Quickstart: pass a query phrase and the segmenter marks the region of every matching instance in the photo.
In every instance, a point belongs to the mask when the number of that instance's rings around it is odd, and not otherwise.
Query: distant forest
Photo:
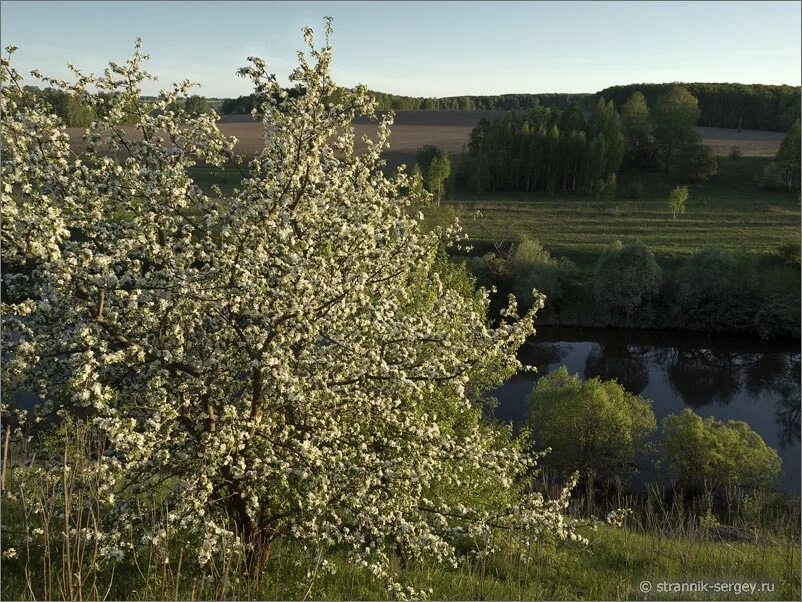
[[[701,112],[697,125],[733,129],[737,128],[761,130],[786,131],[800,115],[800,87],[781,85],[710,83],[689,83],[681,85],[698,99]],[[613,100],[616,106],[620,106],[636,91],[642,92],[649,105],[653,105],[674,84],[635,84],[609,87],[596,94],[608,100]]]
[[[800,87],[777,85],[713,83],[687,83],[682,85],[698,99],[701,112],[698,125],[702,126],[780,131],[786,131],[800,115]],[[487,96],[472,95],[438,98],[411,97],[371,91],[378,104],[379,110],[529,110],[539,107],[566,110],[575,100],[589,114],[600,97],[614,101],[615,106],[620,106],[636,91],[640,91],[651,105],[674,84],[659,84],[635,84],[609,87],[595,94],[564,94],[560,93],[538,94],[510,94]],[[254,96],[250,95],[223,101],[220,109],[223,114],[248,113],[254,107]]]
[[[540,107],[545,107],[564,110],[575,100],[590,109],[594,94],[585,94],[546,93],[542,94],[509,94],[490,96],[477,96],[473,95],[453,97],[433,98],[403,96],[375,91],[368,91],[377,101],[379,110],[529,110]],[[235,114],[248,113],[253,109],[255,101],[254,94],[223,100],[220,110],[224,114]]]
[[[691,83],[682,85],[698,100],[701,113],[697,123],[701,126],[779,131],[787,131],[800,115],[800,88],[786,85]],[[548,108],[562,111],[577,103],[589,117],[599,99],[610,100],[619,108],[636,91],[641,92],[651,106],[674,84],[661,84],[635,84],[609,87],[595,94],[508,94],[488,96],[471,95],[454,97],[432,98],[402,96],[374,91],[369,92],[377,101],[379,110],[508,110],[529,111],[539,108]],[[84,127],[94,118],[94,111],[74,95],[50,89],[41,90],[32,86],[26,86],[27,91],[44,99],[67,126]],[[215,108],[223,114],[248,114],[255,106],[255,95],[247,95],[236,98],[211,99],[195,96],[188,102],[197,113]],[[290,94],[297,94],[297,90],[290,90]],[[146,102],[153,97],[142,97]]]

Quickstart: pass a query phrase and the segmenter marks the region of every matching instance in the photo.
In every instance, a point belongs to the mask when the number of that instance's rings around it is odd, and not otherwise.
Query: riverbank
[[[512,291],[524,305],[532,287],[548,295],[539,323],[568,326],[611,326],[712,333],[735,333],[769,339],[800,340],[800,206],[799,193],[759,187],[755,181],[769,164],[771,158],[750,156],[736,159],[718,156],[718,173],[707,181],[687,184],[689,195],[686,210],[674,219],[666,201],[674,186],[686,184],[667,173],[621,170],[615,191],[595,200],[589,193],[451,192],[443,203],[426,211],[427,222],[438,225],[459,218],[471,251],[453,250],[458,260],[465,260],[480,284],[499,289],[497,309]],[[655,266],[654,285],[641,287],[642,307],[628,307],[625,315],[609,315],[601,305],[599,290],[640,286],[637,280],[598,282],[599,260],[615,245],[642,245]],[[637,274],[638,265],[618,265],[617,274]]]
[[[794,242],[778,245],[773,253],[736,252],[710,247],[690,255],[661,262],[648,247],[638,242],[612,244],[597,255],[584,256],[580,264],[567,257],[553,255],[540,241],[523,238],[514,243],[494,246],[493,251],[482,253],[482,247],[474,247],[471,255],[451,255],[454,261],[464,263],[480,285],[496,291],[492,297],[491,316],[496,316],[512,293],[524,309],[532,304],[532,288],[546,295],[545,307],[539,312],[539,324],[544,325],[583,327],[613,327],[740,335],[768,340],[800,340],[800,288],[799,249]]]
[[[770,446],[779,452],[783,465],[783,486],[788,493],[797,495],[800,490],[800,350],[797,342],[769,342],[741,337],[625,329],[573,328],[539,326],[535,336],[524,345],[518,355],[522,362],[537,368],[537,373],[523,372],[510,378],[491,394],[500,401],[494,411],[496,417],[504,422],[522,424],[528,410],[527,399],[539,377],[562,366],[583,378],[615,379],[629,391],[650,400],[657,419],[691,408],[697,414],[722,420],[741,420],[748,423]],[[641,480],[661,478],[651,472],[650,463],[645,462]]]

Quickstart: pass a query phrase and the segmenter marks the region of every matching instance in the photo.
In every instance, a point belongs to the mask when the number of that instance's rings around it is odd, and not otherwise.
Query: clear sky
[[[351,86],[362,82],[372,89],[416,96],[438,96],[527,92],[594,92],[610,85],[647,82],[688,81],[800,84],[800,2],[246,2],[195,1],[175,2],[46,2],[2,0],[2,43],[20,47],[14,61],[21,71],[37,67],[51,76],[66,76],[69,61],[88,71],[98,71],[110,60],[120,61],[128,56],[137,35],[143,37],[145,49],[153,58],[149,68],[161,80],[144,92],[153,93],[158,86],[187,77],[202,84],[201,93],[210,96],[235,96],[249,92],[248,83],[234,75],[249,54],[262,56],[283,82],[294,64],[295,52],[303,46],[300,28],[308,24],[322,31],[323,16],[334,17],[334,74],[337,84]]]

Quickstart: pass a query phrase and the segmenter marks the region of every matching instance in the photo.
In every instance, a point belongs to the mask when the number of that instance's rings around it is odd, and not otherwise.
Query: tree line
[[[581,105],[574,100],[565,111],[542,107],[521,113],[512,112],[491,122],[484,118],[472,131],[448,187],[474,192],[504,190],[508,191],[591,192],[597,201],[603,196],[614,198],[617,185],[617,172],[621,166],[644,170],[660,169],[685,182],[705,181],[718,172],[718,161],[710,147],[704,144],[696,128],[702,113],[698,99],[683,86],[676,85],[667,89],[650,108],[646,95],[634,90],[617,112],[615,101],[600,97],[587,119]],[[798,117],[790,127],[775,158],[758,177],[759,186],[792,190],[800,186],[800,122]],[[741,154],[736,146],[729,154],[736,159]],[[424,173],[429,166],[425,162],[420,167]]]
[[[412,97],[369,90],[368,94],[377,102],[377,111],[394,110],[528,110],[540,107],[551,107],[564,110],[573,102],[579,102],[584,109],[591,106],[592,94],[571,94],[555,93],[533,94],[508,94],[488,96],[470,95],[437,98],[433,97]],[[256,96],[252,94],[223,100],[220,111],[224,114],[240,114],[249,113],[256,105]]]
[[[524,114],[512,113],[492,122],[484,118],[472,132],[455,176],[457,186],[476,191],[489,190],[519,190],[524,191],[545,190],[550,192],[569,191],[599,192],[614,185],[615,175],[623,158],[625,147],[624,135],[613,103],[600,99],[587,120],[579,103],[574,100],[564,112],[549,108],[536,108]]]
[[[537,108],[524,113],[511,113],[491,122],[484,118],[472,131],[454,175],[453,185],[460,189],[476,192],[494,190],[565,192],[590,192],[597,200],[602,196],[614,197],[617,184],[617,172],[622,165],[638,168],[672,170],[679,178],[689,181],[704,180],[717,173],[717,163],[711,149],[703,145],[695,129],[700,113],[697,99],[681,86],[673,86],[650,108],[645,96],[636,90],[623,104],[619,114],[615,101],[600,97],[587,117],[580,104],[574,100],[563,112],[552,108]]]
[[[786,131],[800,115],[800,90],[799,86],[750,84],[712,83],[683,83],[682,86],[698,99],[700,111],[698,126]],[[379,110],[529,110],[541,107],[549,107],[565,111],[575,101],[586,112],[591,110],[600,96],[620,106],[636,91],[640,91],[651,106],[676,84],[662,83],[658,84],[633,84],[609,87],[594,94],[579,93],[575,94],[559,93],[485,95],[467,95],[448,97],[414,97],[369,90],[370,95],[377,101]],[[254,106],[253,94],[225,100],[221,108],[221,113],[248,113]]]
[[[528,94],[476,95],[468,95],[436,98],[422,97],[412,97],[374,91],[370,91],[371,96],[377,101],[379,110],[529,110],[541,107],[551,107],[563,110],[574,102],[578,102],[584,108],[590,108],[593,95],[584,93],[578,94],[554,93]]]
[[[682,86],[699,100],[700,113],[698,125],[712,127],[782,131],[787,130],[800,115],[800,86],[726,83],[683,83]],[[608,87],[596,94],[622,105],[636,90],[643,94],[649,104],[653,104],[675,84],[666,83],[656,84],[643,83]]]
[[[68,127],[87,127],[100,116],[96,110],[77,95],[69,91],[49,87],[43,89],[36,86],[27,85],[23,87],[27,102],[31,103],[35,100],[42,100],[47,107]],[[205,97],[198,95],[191,95],[184,99],[178,99],[170,106],[175,112],[180,108],[190,115],[197,115],[211,111],[208,101]],[[96,95],[106,101],[100,105],[102,112],[112,106],[112,99],[110,94],[101,92]],[[133,122],[136,109],[132,106],[127,106],[125,111],[131,115],[131,122]],[[146,104],[153,101],[155,97],[141,97],[142,102]]]
[[[799,86],[750,84],[712,83],[685,83],[680,84],[698,99],[700,111],[699,122],[701,126],[782,131],[787,130],[800,115],[800,90]],[[377,101],[379,110],[529,110],[539,107],[550,107],[563,110],[576,101],[585,111],[590,111],[600,96],[620,106],[636,91],[640,91],[646,97],[648,104],[653,104],[673,86],[678,84],[663,83],[659,84],[633,84],[609,87],[594,94],[567,94],[559,93],[537,94],[469,95],[436,98],[405,96],[370,90],[371,96]],[[236,99],[226,99],[221,109],[223,113],[248,113],[253,106],[253,96],[242,96]]]
[[[788,129],[800,115],[800,88],[786,85],[690,83],[681,85],[698,100],[700,113],[697,124],[702,126],[782,131]],[[616,106],[621,106],[636,91],[644,95],[647,103],[651,106],[675,84],[632,84],[607,88],[596,94],[565,94],[561,93],[482,95],[469,95],[435,98],[405,96],[375,91],[368,92],[376,100],[378,110],[506,110],[527,111],[546,107],[562,111],[576,103],[586,114],[592,110],[599,98],[613,101]],[[57,114],[69,127],[86,127],[92,119],[91,109],[69,93],[51,88],[42,89],[32,86],[25,86],[30,92],[44,96]],[[247,114],[256,106],[256,95],[251,94],[222,100],[219,111],[223,114]],[[195,95],[190,97],[209,111],[206,97]],[[298,95],[298,90],[286,90],[291,95]]]

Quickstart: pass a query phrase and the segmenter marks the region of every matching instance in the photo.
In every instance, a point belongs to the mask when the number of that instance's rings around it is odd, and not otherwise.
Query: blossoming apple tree
[[[141,84],[148,78],[139,42],[131,59],[94,77],[74,68],[74,82],[43,78],[49,85],[77,94],[96,115],[81,140],[71,140],[56,117],[25,91],[10,52],[3,62],[2,178],[4,281],[4,402],[16,390],[35,391],[41,400],[37,417],[69,416],[90,428],[103,443],[97,469],[111,517],[101,536],[104,554],[129,553],[143,537],[152,542],[180,532],[194,542],[201,565],[228,540],[251,552],[266,549],[275,538],[290,538],[316,546],[338,546],[397,589],[387,563],[391,549],[408,558],[428,557],[454,562],[456,537],[479,536],[490,542],[494,529],[521,529],[534,537],[545,531],[575,536],[562,512],[567,497],[549,501],[519,485],[535,461],[509,434],[485,425],[476,392],[520,368],[515,351],[533,331],[534,311],[518,317],[513,299],[495,328],[487,321],[488,292],[455,289],[439,253],[458,233],[457,225],[425,231],[418,210],[431,199],[401,168],[388,176],[381,155],[388,146],[392,116],[379,116],[376,135],[357,153],[353,119],[377,116],[366,89],[337,90],[328,71],[332,56],[328,25],[325,45],[315,46],[311,29],[304,30],[308,47],[289,79],[303,93],[288,95],[260,58],[252,58],[240,74],[251,79],[261,103],[255,114],[264,127],[264,149],[245,167],[234,153],[236,141],[218,132],[215,114],[188,115],[179,108],[192,84],[181,82],[147,105],[141,99]],[[225,166],[242,178],[231,194],[207,194],[192,180],[191,166]],[[142,500],[149,496],[168,508],[167,521],[151,533],[136,532]],[[482,492],[495,492],[495,502],[483,503]]]

